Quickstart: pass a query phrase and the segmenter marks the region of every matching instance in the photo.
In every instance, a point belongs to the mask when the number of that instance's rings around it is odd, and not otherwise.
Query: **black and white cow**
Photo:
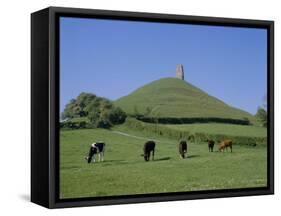
[[[91,162],[93,158],[93,162],[97,161],[96,160],[96,155],[98,155],[99,159],[98,161],[101,162],[99,161],[104,161],[105,144],[104,142],[98,142],[91,144],[91,146],[89,152],[88,157],[86,157],[87,162],[90,163],[91,163]]]
[[[154,156],[155,146],[156,145],[154,141],[147,141],[144,145],[144,149],[143,147],[144,153],[144,159],[145,161],[149,161],[150,157],[150,153],[152,152],[152,160],[154,160]]]

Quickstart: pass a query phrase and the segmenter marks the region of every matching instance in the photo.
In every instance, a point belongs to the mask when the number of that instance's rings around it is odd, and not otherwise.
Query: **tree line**
[[[105,98],[96,96],[95,94],[89,93],[83,93],[79,94],[75,99],[70,100],[70,102],[66,105],[64,110],[61,116],[62,121],[61,122],[61,128],[83,128],[87,127],[92,128],[110,128],[111,126],[124,123],[127,116],[125,112],[121,108],[117,107],[109,100]],[[88,120],[86,121],[74,121],[80,118]]]

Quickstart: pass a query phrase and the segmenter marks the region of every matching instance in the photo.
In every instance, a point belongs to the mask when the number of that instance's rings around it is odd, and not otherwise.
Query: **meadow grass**
[[[230,124],[210,123],[194,123],[196,124],[166,125],[162,125],[170,128],[175,129],[183,131],[188,131],[193,134],[196,133],[216,134],[220,134],[234,136],[240,135],[238,136],[257,137],[266,137],[267,133],[267,131],[265,127],[254,126],[250,125],[240,125]]]
[[[146,123],[132,118],[127,118],[125,123],[123,125],[115,126],[115,128],[125,128],[123,129],[129,128],[134,129],[137,133],[139,132],[143,134],[150,135],[157,134],[164,137],[168,137],[177,140],[186,139],[192,142],[206,142],[207,139],[211,139],[217,142],[221,141],[225,139],[230,139],[237,145],[249,145],[251,146],[262,145],[266,146],[267,144],[266,128],[250,125],[239,125],[229,124],[207,123],[180,124],[179,125],[159,124]]]
[[[217,151],[217,145],[213,153],[208,152],[207,143],[188,143],[188,159],[180,159],[177,150],[177,140],[154,135],[148,138],[157,139],[156,146],[155,161],[145,162],[141,156],[143,145],[145,140],[141,138],[130,137],[115,133],[114,130],[138,136],[148,137],[140,132],[128,129],[124,126],[115,127],[111,130],[101,129],[88,129],[61,131],[60,138],[60,198],[75,198],[138,194],[204,190],[238,188],[259,187],[267,186],[267,155],[266,147],[262,146],[253,147],[239,146],[233,146],[233,153],[228,152],[222,153]],[[103,141],[106,143],[105,162],[87,164],[84,158],[88,153],[90,144],[97,141]]]

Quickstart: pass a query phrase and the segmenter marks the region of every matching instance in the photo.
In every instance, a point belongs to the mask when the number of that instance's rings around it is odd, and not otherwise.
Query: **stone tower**
[[[176,67],[176,78],[178,78],[182,80],[184,80],[184,72],[183,65],[182,64],[178,64]]]

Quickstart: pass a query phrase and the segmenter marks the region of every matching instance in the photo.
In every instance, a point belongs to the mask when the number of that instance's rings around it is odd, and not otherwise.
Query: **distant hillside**
[[[205,92],[185,81],[175,78],[165,78],[150,83],[136,90],[127,96],[121,98],[114,102],[115,105],[120,107],[128,114],[133,115],[137,113],[161,118],[163,117],[180,118],[218,118],[237,119],[242,120],[246,118],[253,122],[255,121],[254,116],[247,112],[230,106],[215,97],[209,95]]]

